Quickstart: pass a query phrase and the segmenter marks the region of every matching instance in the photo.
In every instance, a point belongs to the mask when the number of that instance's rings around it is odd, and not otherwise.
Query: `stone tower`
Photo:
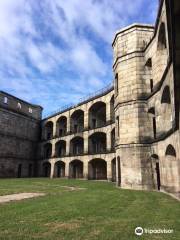
[[[152,178],[151,163],[150,159],[151,147],[149,143],[153,136],[151,120],[148,115],[148,110],[146,96],[150,93],[151,89],[148,77],[148,72],[146,69],[146,64],[144,56],[145,49],[151,38],[154,32],[154,28],[149,25],[134,24],[116,33],[116,35],[112,45],[114,50],[114,62],[113,67],[115,78],[115,108],[116,130],[116,135],[117,183],[125,188],[142,189],[150,189],[153,187]]]

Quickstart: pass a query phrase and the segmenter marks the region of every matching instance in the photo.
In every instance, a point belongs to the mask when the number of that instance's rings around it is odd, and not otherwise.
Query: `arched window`
[[[62,137],[66,135],[67,131],[67,118],[64,116],[62,116],[57,120],[56,125],[56,129],[57,133],[56,133],[58,137]]]
[[[166,49],[167,45],[166,40],[166,33],[165,26],[164,22],[162,22],[159,29],[158,44],[157,49],[160,50]]]
[[[70,144],[70,154],[74,156],[76,155],[80,155],[84,153],[84,139],[82,137],[76,136],[78,137],[73,137],[75,138],[71,139]]]
[[[83,111],[79,109],[80,110],[76,110],[71,116],[71,132],[74,133],[82,132],[84,129],[84,111]]]
[[[105,126],[106,122],[106,104],[103,102],[99,101],[95,103],[90,107],[89,112],[89,125],[90,129],[101,127]]]
[[[56,158],[57,157],[61,157],[66,155],[66,141],[62,140],[58,141],[55,145]]]
[[[166,149],[165,155],[167,156],[167,155],[171,156],[176,157],[176,151],[174,147],[170,144],[169,144]]]
[[[171,99],[169,86],[165,86],[165,87],[162,94],[161,103],[165,103],[170,104],[171,103]]]
[[[50,121],[46,123],[44,127],[44,134],[45,140],[48,140],[52,138],[53,136],[53,122]]]
[[[105,153],[106,151],[106,133],[102,132],[97,132],[93,134],[89,137],[89,152],[90,154]]]

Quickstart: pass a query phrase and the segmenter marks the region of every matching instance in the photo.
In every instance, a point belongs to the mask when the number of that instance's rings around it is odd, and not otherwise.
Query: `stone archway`
[[[65,163],[63,161],[59,161],[55,163],[54,170],[54,177],[61,178],[65,177]]]
[[[166,191],[171,192],[177,191],[174,189],[178,188],[179,184],[178,179],[178,162],[176,158],[176,151],[173,145],[169,144],[166,149],[165,153],[164,164],[166,177],[165,178],[165,182],[164,186]]]
[[[101,159],[94,159],[90,161],[88,165],[88,173],[89,177],[87,178],[94,180],[107,180],[107,164],[105,160]]]
[[[69,165],[69,178],[83,178],[83,162],[79,160],[74,160],[70,162]]]

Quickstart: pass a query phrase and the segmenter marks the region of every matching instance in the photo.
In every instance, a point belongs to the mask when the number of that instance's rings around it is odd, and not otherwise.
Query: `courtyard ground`
[[[127,240],[142,239],[165,240],[180,239],[180,202],[162,193],[141,191],[134,191],[117,189],[113,183],[78,180],[69,180],[37,178],[38,179],[0,179],[0,195],[6,195],[16,193],[31,192],[36,193],[44,193],[47,195],[34,198],[0,204],[0,239],[7,240],[45,239],[48,240]],[[173,229],[175,233],[169,234],[144,234],[139,237],[134,235],[134,229],[138,226],[150,229]]]

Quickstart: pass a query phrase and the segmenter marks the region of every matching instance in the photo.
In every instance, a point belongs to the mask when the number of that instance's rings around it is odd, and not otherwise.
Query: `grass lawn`
[[[155,192],[135,191],[117,189],[113,183],[101,182],[94,181],[49,179],[38,178],[36,179],[14,179],[0,180],[0,195],[23,192],[43,192],[48,194],[46,196],[14,202],[2,204],[0,206],[0,239],[18,240],[35,239],[58,240],[126,240],[140,239],[165,240],[180,239],[180,202],[162,193]],[[138,226],[153,229],[161,228],[174,229],[174,234],[145,234],[142,236],[135,236],[134,229]],[[72,186],[83,189],[72,190],[63,186]]]

